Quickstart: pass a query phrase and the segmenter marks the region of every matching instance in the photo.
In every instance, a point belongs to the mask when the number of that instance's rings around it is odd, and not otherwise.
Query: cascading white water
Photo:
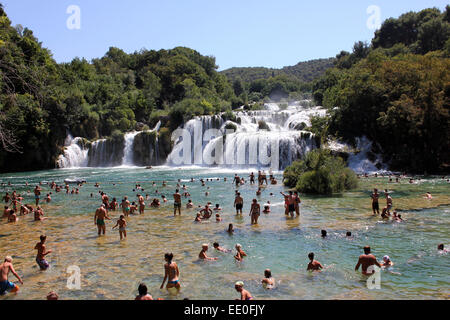
[[[73,138],[69,133],[65,141],[65,147],[64,154],[59,156],[57,161],[57,165],[59,168],[78,167],[85,167],[87,164],[87,159],[88,149],[85,149],[83,143],[83,139],[79,137]]]
[[[201,116],[187,122],[184,127],[189,134],[191,139],[190,150],[185,150],[186,144],[182,142],[185,137],[179,139],[168,158],[168,164],[173,165],[181,164],[210,165],[223,165],[235,167],[247,167],[251,166],[266,167],[273,166],[276,160],[275,167],[283,169],[293,161],[301,157],[312,149],[317,147],[314,135],[309,132],[294,129],[290,124],[296,120],[301,119],[309,126],[309,117],[313,115],[323,115],[326,111],[320,107],[310,108],[292,105],[285,110],[280,110],[276,104],[266,104],[266,110],[250,111],[239,111],[234,113],[236,121],[224,121],[221,116]],[[216,133],[203,136],[208,129],[218,129]],[[190,152],[189,156],[185,157],[184,152]],[[180,157],[187,161],[180,162]],[[233,131],[228,133],[227,129]]]
[[[124,147],[124,155],[122,161],[122,165],[125,166],[133,166],[133,149],[134,137],[141,132],[135,131],[124,134],[124,139],[125,142]]]

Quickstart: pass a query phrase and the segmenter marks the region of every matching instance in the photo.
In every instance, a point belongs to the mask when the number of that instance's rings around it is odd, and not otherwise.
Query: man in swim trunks
[[[285,205],[287,205],[287,209],[285,212],[285,214],[289,213],[293,219],[294,215],[295,209],[295,200],[292,191],[289,191],[289,195],[287,195],[282,192],[280,192],[284,197],[285,201]]]
[[[365,246],[364,249],[364,254],[359,257],[357,265],[355,267],[355,271],[358,271],[360,264],[362,267],[362,274],[365,275],[371,275],[371,273],[367,273],[367,270],[369,266],[374,265],[379,266],[377,267],[381,268],[381,266],[376,259],[376,258],[371,252],[370,246]],[[372,273],[372,274],[375,273],[375,269]]]
[[[105,224],[105,219],[111,220],[110,219],[105,208],[105,206],[103,203],[96,211],[94,217],[94,222],[96,226],[97,224],[98,230],[98,235],[100,236],[102,232],[103,234],[104,236],[105,234],[106,229]]]
[[[45,256],[51,253],[53,251],[51,250],[46,250],[45,242],[46,240],[46,236],[41,234],[40,238],[40,242],[36,244],[34,249],[38,250],[36,258],[36,261],[41,270],[46,270],[49,266],[48,262],[45,260]]]
[[[200,253],[199,254],[199,259],[204,260],[218,260],[218,258],[214,257],[208,257],[206,254],[207,249],[208,251],[208,244],[202,244],[202,249]]]
[[[129,215],[130,209],[130,202],[127,197],[128,196],[125,196],[122,201],[120,205],[121,207],[122,205],[122,210],[124,215],[127,216]]]
[[[241,296],[241,298],[235,300],[253,300],[253,298],[250,292],[244,289],[243,290],[244,283],[241,281],[239,281],[235,283],[235,287],[236,291],[240,292]]]
[[[373,214],[379,214],[379,202],[378,204],[379,195],[378,190],[375,188],[373,193],[371,194],[372,202],[372,206]]]
[[[253,199],[253,203],[252,203],[250,211],[249,216],[251,216],[251,224],[257,224],[257,221],[260,215],[260,206],[257,201],[257,199]]]
[[[255,182],[255,176],[253,172],[251,172],[251,174],[249,176],[250,180],[250,184],[254,184]]]
[[[101,194],[102,202],[105,206],[106,211],[109,207],[109,197],[105,194],[107,193],[102,192]]]
[[[241,197],[239,191],[236,195],[234,203],[234,205],[236,209],[236,214],[242,214],[243,202],[243,198]]]
[[[314,253],[312,252],[308,254],[308,259],[309,257],[310,261],[307,267],[307,271],[319,271],[324,268],[323,267],[323,266],[319,261],[315,260],[314,259]]]
[[[5,294],[8,290],[8,292],[15,292],[19,291],[19,287],[13,283],[8,281],[8,275],[10,271],[18,280],[22,285],[24,283],[14,269],[12,262],[13,259],[9,256],[6,256],[4,261],[0,266],[0,295],[1,295]]]
[[[137,197],[138,197],[139,207],[139,212],[140,214],[144,214],[145,205],[144,198],[142,195],[138,194]]]
[[[176,215],[176,214],[177,208],[180,216],[181,214],[181,196],[178,189],[175,190],[177,191],[173,194],[174,202],[174,215]]]
[[[152,296],[148,294],[148,290],[146,285],[144,283],[140,283],[142,284],[139,284],[138,289],[139,295],[135,297],[135,300],[153,300]]]
[[[164,266],[165,272],[164,278],[162,283],[159,289],[162,289],[167,278],[168,279],[167,286],[166,284],[166,289],[174,288],[178,291],[176,292],[179,293],[181,286],[180,287],[179,276],[179,271],[178,267],[176,263],[172,261],[173,259],[173,253],[166,253],[165,256],[165,260],[166,262]]]
[[[34,190],[35,198],[36,207],[37,206],[39,205],[40,195],[42,190],[37,184]]]
[[[240,177],[236,174],[235,175],[233,181],[234,182],[236,187],[237,187],[239,186],[241,181]]]
[[[115,227],[119,226],[119,230],[120,240],[123,240],[124,236],[126,239],[127,234],[126,233],[126,229],[127,223],[125,219],[124,220],[124,215],[120,215],[120,218],[118,219],[116,225],[111,229],[117,228]]]

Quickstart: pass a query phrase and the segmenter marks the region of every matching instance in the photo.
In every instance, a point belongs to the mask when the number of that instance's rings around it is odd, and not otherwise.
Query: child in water
[[[124,215],[120,215],[120,218],[118,219],[116,225],[111,229],[115,229],[118,225],[119,226],[119,230],[120,240],[123,240],[123,238],[126,238],[126,229],[127,223],[125,219],[124,220]]]

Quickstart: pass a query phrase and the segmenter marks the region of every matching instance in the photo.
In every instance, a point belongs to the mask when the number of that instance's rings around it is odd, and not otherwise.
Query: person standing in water
[[[379,214],[379,205],[378,201],[379,197],[378,190],[375,188],[373,193],[371,194],[372,202],[372,206],[373,214]]]
[[[163,288],[166,280],[167,278],[168,280],[166,287],[167,291],[172,291],[168,289],[175,288],[178,294],[179,290],[180,292],[181,285],[180,287],[179,276],[179,271],[178,267],[176,263],[172,261],[173,259],[173,253],[166,253],[165,256],[165,260],[166,262],[164,266],[165,272],[164,278],[160,288],[161,289]]]
[[[146,285],[144,283],[140,283],[142,284],[139,284],[138,289],[139,295],[135,297],[135,300],[153,300],[152,296],[149,293],[148,295],[148,290]]]
[[[236,208],[236,214],[242,214],[243,202],[243,198],[241,197],[239,191],[236,195],[234,203],[234,207]]]
[[[199,254],[199,259],[204,260],[218,260],[218,258],[214,257],[208,257],[206,254],[207,249],[208,251],[208,244],[203,244],[202,247],[202,249],[200,253]]]
[[[45,256],[51,253],[53,251],[51,250],[46,250],[45,242],[46,240],[46,236],[41,234],[40,238],[40,242],[36,244],[34,249],[38,250],[36,258],[36,261],[41,270],[45,270],[49,267],[49,263],[45,260]]]
[[[253,203],[252,203],[249,215],[251,216],[251,224],[257,224],[257,221],[260,215],[260,206],[257,201],[257,199],[253,199]]]
[[[375,265],[381,268],[381,266],[376,259],[376,258],[371,252],[370,246],[365,246],[364,249],[364,254],[359,257],[357,264],[355,267],[355,271],[358,271],[360,264],[362,267],[362,274],[365,275],[371,275],[371,273],[367,273],[367,270],[369,266]],[[374,271],[373,270],[372,274],[376,272]]]
[[[235,288],[238,293],[239,291],[241,295],[240,299],[235,299],[238,300],[253,300],[253,298],[250,292],[244,289],[243,290],[244,283],[241,281],[239,281],[235,283]]]
[[[323,267],[323,266],[319,261],[315,260],[314,259],[314,253],[312,252],[308,254],[308,259],[309,257],[310,261],[307,267],[307,271],[319,271],[324,268]]]
[[[124,215],[120,215],[120,218],[118,219],[116,225],[111,229],[115,229],[118,225],[119,226],[119,230],[120,240],[123,240],[124,237],[125,239],[127,235],[126,233],[126,229],[127,223],[125,219],[124,220]]]
[[[96,211],[94,217],[94,222],[96,226],[97,224],[98,230],[98,235],[100,236],[102,232],[103,234],[104,236],[105,234],[106,229],[105,224],[105,219],[111,220],[110,219],[105,208],[105,206],[103,203]]]
[[[13,283],[8,281],[8,276],[10,271],[15,277],[16,277],[21,284],[23,284],[23,282],[19,275],[18,275],[14,269],[12,261],[13,261],[12,257],[10,256],[6,256],[3,263],[1,264],[0,265],[0,295],[2,295],[6,292],[10,292],[15,293],[19,291],[19,287]]]
[[[130,207],[130,201],[129,201],[127,196],[125,196],[122,201],[120,205],[121,207],[122,205],[122,211],[125,216],[127,216],[129,215]]]
[[[180,216],[181,214],[181,196],[178,189],[175,190],[177,191],[173,194],[174,202],[174,215],[176,215],[176,214],[177,208]]]
[[[249,176],[250,180],[250,184],[255,184],[255,176],[253,172],[251,172],[251,174]]]
[[[393,204],[392,198],[388,192],[385,192],[386,198],[386,205],[387,211],[390,215],[390,209],[392,208]]]
[[[34,190],[35,198],[36,207],[37,205],[38,207],[39,203],[40,197],[42,189],[37,185],[36,186]]]

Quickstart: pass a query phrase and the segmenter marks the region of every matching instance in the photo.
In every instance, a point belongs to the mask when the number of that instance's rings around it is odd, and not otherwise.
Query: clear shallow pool
[[[450,216],[450,184],[440,177],[423,179],[412,185],[407,178],[399,183],[389,183],[387,177],[361,179],[357,190],[332,197],[315,197],[302,195],[301,217],[292,220],[285,217],[282,196],[281,173],[276,175],[280,183],[274,186],[269,185],[258,199],[261,205],[270,199],[272,211],[269,215],[261,214],[258,226],[250,226],[249,205],[258,187],[246,184],[239,189],[245,200],[243,218],[236,217],[233,206],[235,188],[231,182],[235,172],[248,176],[249,170],[238,171],[225,169],[160,167],[149,170],[142,168],[99,168],[54,170],[0,175],[0,181],[13,185],[0,187],[1,192],[16,190],[25,197],[25,202],[34,204],[33,185],[40,181],[63,183],[64,178],[84,178],[89,182],[81,188],[81,194],[73,195],[53,192],[53,202],[43,207],[49,219],[35,223],[32,216],[21,217],[16,224],[8,224],[4,219],[0,225],[0,256],[13,255],[16,270],[24,281],[19,295],[3,295],[0,299],[43,299],[51,289],[59,293],[61,299],[132,299],[137,293],[137,285],[142,281],[146,283],[152,296],[167,299],[233,299],[239,297],[233,286],[235,281],[243,280],[255,299],[450,299],[450,254],[439,254],[436,249],[439,242],[449,246]],[[115,219],[107,222],[107,235],[98,238],[93,220],[94,211],[100,203],[99,189],[120,200],[126,194],[131,201],[136,201],[136,192],[131,191],[137,182],[153,198],[155,189],[168,196],[169,202],[158,209],[147,208],[144,215],[129,216],[128,221],[128,239],[121,242],[117,231],[110,230],[121,211],[110,214]],[[183,199],[182,216],[173,217],[173,195],[178,178],[187,186],[195,205],[203,205],[208,201],[221,204],[223,222],[194,223],[195,209],[185,210],[187,199]],[[395,262],[392,272],[383,271],[381,275],[381,290],[368,290],[364,278],[353,270],[364,245],[369,245],[379,261],[386,253]],[[402,223],[384,223],[371,215],[370,192],[374,188],[392,190],[394,206],[408,222]],[[172,297],[164,290],[159,289],[163,276],[163,254],[171,250],[180,269],[182,289],[180,296]],[[52,267],[42,273],[36,265],[34,246],[42,232],[48,235],[48,248],[54,251],[47,257]],[[242,263],[235,263],[232,254],[214,252],[211,245],[215,241],[230,249],[239,242],[248,255]],[[66,288],[67,278],[66,268],[71,265],[78,265],[81,270],[82,290],[70,290]],[[317,258],[327,269],[320,273],[311,274],[305,271],[308,262],[307,253],[314,251]],[[261,287],[260,282],[265,268],[271,268],[277,283],[276,290],[266,291]],[[197,258],[203,242],[210,243],[209,255],[219,257],[218,261],[200,262]],[[221,181],[206,182],[206,187],[200,186],[199,178],[221,178]],[[225,231],[229,222],[234,224],[236,231],[231,237]],[[320,238],[320,229],[326,229],[329,235],[327,239]],[[432,192],[433,200],[423,199],[426,191]],[[345,231],[352,231],[353,239],[345,239]],[[163,180],[169,181],[167,187],[160,186]],[[50,189],[43,186],[43,195]],[[93,187],[95,182],[100,183],[100,188]],[[210,195],[204,196],[208,186]],[[157,187],[152,187],[152,181],[157,182]],[[223,177],[229,177],[225,184]]]

